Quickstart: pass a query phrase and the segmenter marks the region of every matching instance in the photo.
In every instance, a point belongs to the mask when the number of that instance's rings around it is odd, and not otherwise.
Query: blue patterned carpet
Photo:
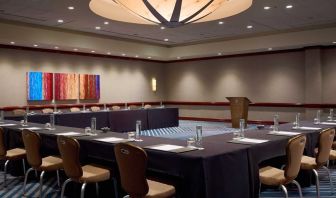
[[[227,125],[223,123],[211,122],[200,122],[184,121],[180,121],[180,126],[178,127],[150,130],[143,131],[142,135],[151,136],[156,136],[170,138],[180,139],[184,139],[195,136],[195,131],[196,125],[203,125],[203,135],[208,136],[232,132],[236,129],[231,128]],[[13,177],[8,175],[7,189],[3,189],[3,172],[1,172],[0,179],[0,198],[22,198],[23,177]],[[60,191],[58,191],[57,184],[55,177],[45,178],[43,193],[46,198],[56,198],[60,197]],[[320,176],[320,180],[321,198],[336,198],[336,193],[332,194],[329,184],[329,181],[326,175],[323,171],[319,171]],[[27,187],[27,197],[38,197],[39,191],[38,187],[39,187],[37,179],[29,179]],[[266,189],[261,193],[261,197],[264,198],[285,197],[280,189],[279,189]],[[303,189],[303,196],[306,198],[311,198],[316,196],[315,186],[311,186]],[[287,188],[289,193],[289,197],[300,197],[297,191],[294,187],[290,186]],[[331,166],[331,173],[333,178],[335,190],[336,188],[336,166]],[[100,198],[101,197],[106,198],[114,197],[111,195],[105,196],[101,194]],[[255,129],[256,126],[248,126],[248,129]]]

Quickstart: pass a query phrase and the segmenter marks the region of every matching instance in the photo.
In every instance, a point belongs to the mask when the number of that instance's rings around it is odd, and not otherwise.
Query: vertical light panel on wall
[[[151,82],[152,86],[152,91],[155,92],[157,91],[157,83],[156,78],[152,78],[152,84]]]
[[[99,75],[81,74],[79,75],[80,85],[80,99],[100,99],[100,77]]]
[[[55,73],[55,100],[73,100],[78,99],[79,83],[79,78],[78,74],[71,74],[59,73]]]
[[[30,101],[53,100],[53,73],[35,72],[27,72],[26,75],[27,95],[27,100]]]

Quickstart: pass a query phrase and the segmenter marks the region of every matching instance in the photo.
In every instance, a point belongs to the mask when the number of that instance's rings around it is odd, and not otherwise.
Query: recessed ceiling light
[[[269,6],[264,6],[264,10],[268,10],[272,8]]]
[[[177,59],[181,59],[181,57],[177,57]]]
[[[14,45],[16,43],[13,41],[11,41],[10,44]]]
[[[110,22],[106,21],[105,20],[104,25],[108,25],[109,23]]]
[[[167,38],[164,39],[165,43],[166,42],[170,40]]]
[[[74,10],[75,9],[74,6],[69,6],[68,9],[70,10]]]
[[[140,55],[135,55],[136,58],[140,57],[138,56]]]
[[[268,48],[269,51],[273,50],[273,48]]]
[[[293,5],[287,5],[286,8],[289,9],[293,8]]]
[[[149,56],[150,57],[146,57],[149,59],[153,58]]]
[[[333,41],[335,42],[331,42],[334,44],[336,44],[336,41]]]
[[[57,22],[59,23],[63,23],[65,21],[62,19],[58,19]]]
[[[59,49],[59,47],[57,46],[55,46],[54,49]]]
[[[77,51],[79,50],[76,48],[72,50]]]
[[[111,55],[111,52],[107,52],[108,55]]]
[[[122,56],[126,56],[125,52],[124,54],[123,52]]]
[[[219,52],[218,55],[221,56],[223,54]]]
[[[92,49],[91,53],[95,53],[94,49],[93,51]]]
[[[38,45],[36,44],[32,45],[35,47],[38,47]]]
[[[254,27],[251,25],[249,25],[245,27],[248,29],[252,29]]]
[[[218,24],[221,25],[225,23],[223,21],[219,21]]]
[[[102,28],[100,26],[96,26],[95,28],[96,30],[100,30]]]
[[[160,29],[163,30],[166,28],[163,26],[161,26]]]

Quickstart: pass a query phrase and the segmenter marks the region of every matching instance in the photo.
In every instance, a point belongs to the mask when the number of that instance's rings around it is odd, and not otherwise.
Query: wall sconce
[[[157,83],[156,78],[152,78],[152,91],[155,92],[156,92],[157,88]]]

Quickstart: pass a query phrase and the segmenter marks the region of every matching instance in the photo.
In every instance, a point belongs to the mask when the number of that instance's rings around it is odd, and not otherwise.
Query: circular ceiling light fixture
[[[221,19],[227,17],[243,12],[252,5],[252,0],[131,0],[91,0],[89,6],[92,11],[98,15],[113,20],[131,23],[142,24],[158,24],[167,27],[177,27],[192,23],[203,22]]]

